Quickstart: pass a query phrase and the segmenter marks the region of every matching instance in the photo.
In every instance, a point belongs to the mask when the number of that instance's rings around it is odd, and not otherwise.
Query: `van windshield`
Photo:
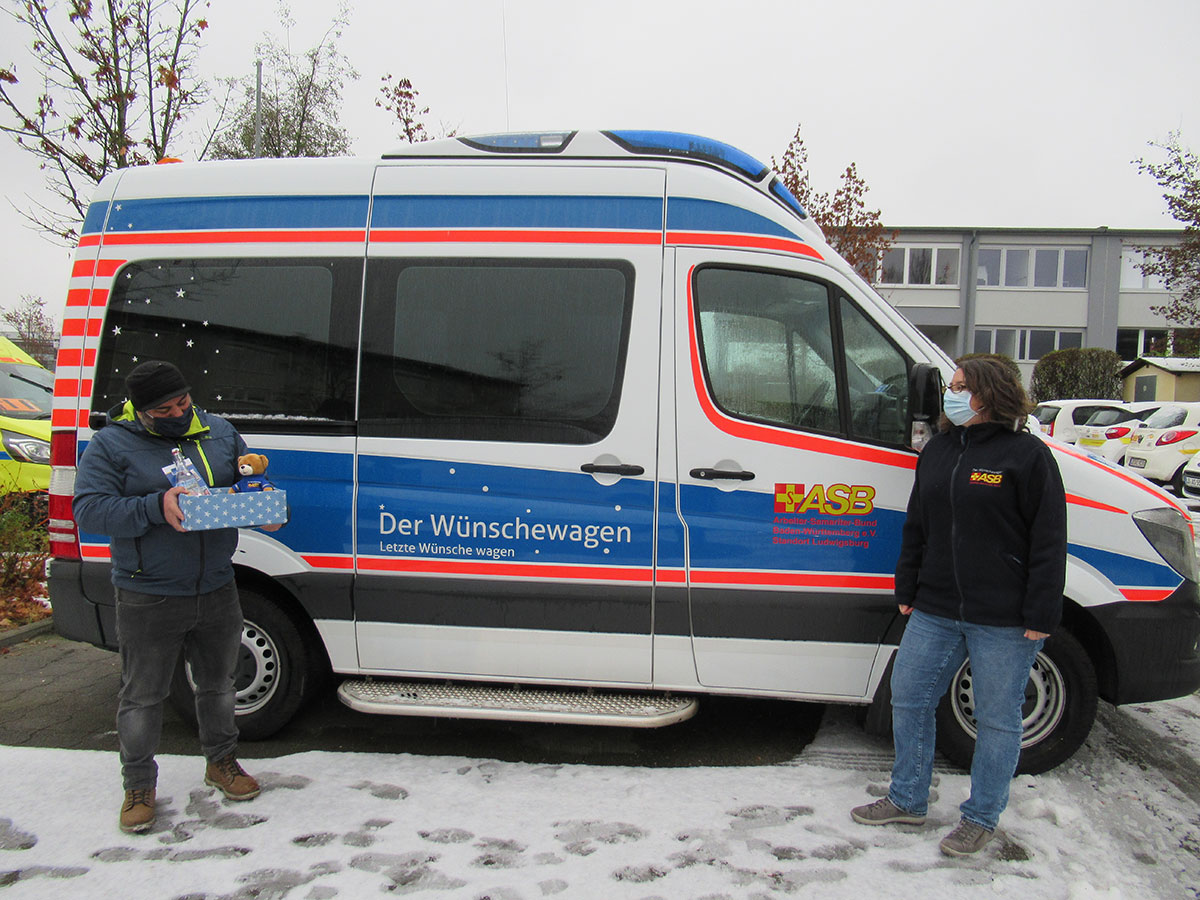
[[[0,414],[19,419],[48,419],[51,415],[54,379],[53,373],[38,366],[15,363],[0,363]]]

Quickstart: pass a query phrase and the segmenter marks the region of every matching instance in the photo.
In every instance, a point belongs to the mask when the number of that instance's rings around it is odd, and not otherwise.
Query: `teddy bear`
[[[230,493],[261,491],[273,491],[276,487],[265,476],[268,460],[266,456],[261,454],[251,453],[238,457],[238,472],[242,476],[230,489]]]

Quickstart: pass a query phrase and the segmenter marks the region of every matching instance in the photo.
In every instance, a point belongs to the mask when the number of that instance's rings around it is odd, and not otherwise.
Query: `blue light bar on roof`
[[[506,133],[458,138],[462,143],[476,149],[498,152],[530,152],[553,153],[561,152],[574,136],[576,132],[550,132]]]
[[[772,179],[769,189],[773,195],[774,195],[802,218],[807,218],[807,212],[788,188],[777,177]]]
[[[759,181],[768,173],[768,167],[742,151],[718,141],[694,135],[676,132],[627,130],[601,132],[631,153],[679,156],[703,160],[731,170],[752,181]]]

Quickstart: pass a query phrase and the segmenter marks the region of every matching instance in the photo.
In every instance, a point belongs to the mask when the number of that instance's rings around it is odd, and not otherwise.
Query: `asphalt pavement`
[[[703,697],[698,714],[688,721],[658,729],[645,729],[375,715],[354,712],[339,702],[332,685],[323,690],[288,726],[268,740],[242,743],[238,754],[244,758],[275,757],[312,750],[402,753],[478,757],[534,763],[652,766],[728,766],[765,765],[793,760],[817,733],[824,705],[738,698]],[[19,633],[0,633],[0,744],[117,752],[115,718],[120,668],[117,654],[59,637],[46,625]],[[159,753],[185,755],[199,753],[195,732],[167,703]]]

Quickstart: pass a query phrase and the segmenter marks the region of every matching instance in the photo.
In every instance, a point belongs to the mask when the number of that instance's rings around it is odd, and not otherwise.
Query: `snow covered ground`
[[[99,752],[0,747],[0,895],[9,900],[32,898],[186,898],[190,900],[327,900],[392,894],[458,898],[764,898],[796,894],[826,898],[920,897],[924,899],[1010,896],[1095,900],[1200,897],[1200,801],[1126,753],[1104,718],[1072,762],[1045,776],[1017,778],[999,838],[976,859],[955,862],[940,855],[936,841],[954,824],[968,785],[965,774],[938,773],[935,802],[927,826],[866,828],[850,821],[848,808],[887,790],[888,745],[862,735],[848,710],[830,708],[816,740],[787,765],[678,769],[518,764],[475,758],[312,752],[250,762],[264,790],[254,802],[233,804],[203,785],[201,760],[177,755],[160,758],[159,821],[149,835],[125,836],[115,827],[120,795],[115,756]],[[1152,729],[1160,749],[1200,759],[1200,695],[1117,712]]]

